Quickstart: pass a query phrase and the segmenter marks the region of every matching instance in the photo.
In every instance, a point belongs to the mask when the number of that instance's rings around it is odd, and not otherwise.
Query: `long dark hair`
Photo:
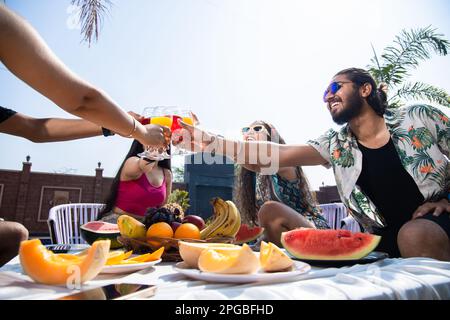
[[[259,209],[256,204],[255,185],[256,174],[242,166],[237,166],[236,179],[235,178],[233,197],[244,221],[257,225],[258,221],[257,213]],[[303,172],[302,168],[299,165],[296,169],[299,175],[299,189],[305,200],[308,212],[313,212],[313,208],[314,204],[309,202],[312,198],[309,184]],[[268,133],[268,141],[275,142],[281,144],[286,144],[285,140],[281,137],[275,127],[268,123],[263,121],[256,121],[251,124],[253,125],[260,125],[264,126]],[[264,184],[266,188],[272,183],[271,176],[264,176]]]
[[[335,76],[340,75],[346,75],[349,80],[358,85],[361,86],[367,83],[371,84],[372,90],[370,94],[366,99],[368,103],[376,113],[378,115],[382,117],[384,114],[388,106],[387,100],[386,85],[381,83],[378,87],[376,82],[369,72],[363,69],[357,68],[350,68],[339,71]]]
[[[99,214],[97,219],[100,219],[112,211],[115,205],[118,191],[118,188],[120,180],[121,172],[126,161],[128,159],[135,156],[144,151],[143,146],[138,140],[134,140],[130,148],[115,177],[110,188],[110,192],[106,198],[105,203],[106,204]],[[166,159],[162,161],[159,161],[157,165],[162,168],[167,169],[171,171],[171,163],[170,159]],[[166,152],[170,155],[170,146]]]

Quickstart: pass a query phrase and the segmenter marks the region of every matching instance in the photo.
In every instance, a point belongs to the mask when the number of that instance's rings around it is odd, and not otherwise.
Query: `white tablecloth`
[[[84,289],[96,287],[112,283],[126,283],[157,284],[158,288],[156,294],[152,299],[172,300],[177,299],[197,300],[210,299],[278,300],[295,299],[450,299],[450,263],[426,258],[412,258],[408,259],[387,259],[368,265],[356,265],[351,267],[335,268],[314,268],[308,273],[300,276],[292,281],[282,283],[260,284],[234,284],[210,283],[190,279],[172,270],[173,263],[161,263],[153,267],[129,275],[101,275],[84,285]],[[0,299],[54,299],[72,292],[64,287],[47,286],[36,284],[27,276],[23,274],[17,258],[16,258],[0,269]]]

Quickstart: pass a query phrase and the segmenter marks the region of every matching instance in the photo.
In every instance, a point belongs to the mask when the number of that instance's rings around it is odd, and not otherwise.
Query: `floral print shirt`
[[[409,107],[387,110],[384,116],[387,126],[401,161],[405,169],[413,178],[424,198],[425,202],[436,201],[446,197],[450,188],[450,168],[449,159],[450,125],[449,118],[440,110],[428,105],[414,105]],[[349,212],[368,232],[372,232],[373,227],[382,228],[387,226],[384,218],[371,201],[363,192],[356,183],[362,169],[362,154],[358,147],[356,138],[347,124],[338,132],[331,129],[317,139],[308,141],[308,144],[315,148],[328,162],[327,166],[333,168],[338,190],[342,201],[349,210]]]

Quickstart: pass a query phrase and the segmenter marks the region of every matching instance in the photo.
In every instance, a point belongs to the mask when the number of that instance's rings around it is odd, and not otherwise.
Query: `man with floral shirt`
[[[333,168],[340,196],[350,213],[367,232],[381,235],[382,239],[377,250],[388,252],[391,257],[408,257],[421,256],[450,261],[450,205],[448,199],[450,184],[449,146],[450,136],[450,123],[448,117],[437,109],[426,105],[419,105],[387,111],[387,96],[382,87],[378,87],[368,72],[362,69],[350,68],[341,71],[334,76],[324,95],[323,99],[334,121],[339,124],[346,124],[338,131],[330,130],[318,139],[309,141],[307,145],[279,145],[271,143],[229,141],[183,123],[187,134],[194,138],[189,144],[186,138],[180,146],[191,150],[210,151],[230,157],[258,171],[263,168],[263,150],[269,149],[269,154],[278,156],[278,166],[283,167],[288,166],[323,165]]]

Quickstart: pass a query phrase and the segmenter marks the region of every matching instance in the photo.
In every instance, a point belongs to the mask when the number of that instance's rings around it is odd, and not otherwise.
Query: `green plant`
[[[184,167],[179,167],[173,166],[172,169],[173,178],[173,182],[184,182]]]
[[[180,205],[185,212],[190,207],[189,202],[190,201],[188,192],[184,190],[175,189],[169,196],[168,199],[168,203],[176,203]]]
[[[435,29],[430,26],[408,31],[404,30],[394,39],[394,45],[385,48],[380,59],[372,45],[374,55],[368,67],[369,71],[378,83],[384,82],[388,85],[389,91],[394,93],[388,98],[390,107],[398,107],[405,104],[403,103],[408,100],[416,100],[420,99],[429,102],[438,104],[446,107],[450,107],[450,95],[444,90],[429,84],[418,82],[407,82],[410,72],[418,67],[420,62],[430,59],[433,52],[436,54],[443,56],[447,55],[450,48],[450,42],[444,38],[442,34],[437,33]]]

